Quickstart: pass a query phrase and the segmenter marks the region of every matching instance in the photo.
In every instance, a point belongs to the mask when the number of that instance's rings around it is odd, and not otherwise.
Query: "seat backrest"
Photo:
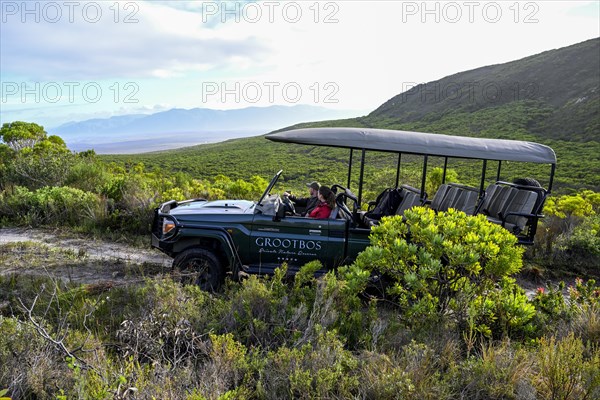
[[[339,206],[338,208],[337,206],[333,208],[330,214],[329,219],[336,219],[338,215],[339,211]]]
[[[476,208],[478,197],[478,193],[477,189],[473,190],[466,188],[461,188],[459,196],[457,201],[453,208],[464,212],[468,215],[474,215]]]
[[[486,210],[489,206],[494,196],[496,190],[500,189],[500,185],[494,184],[490,184],[486,189],[476,211],[478,213],[480,212],[485,213],[484,210]]]
[[[511,213],[520,213],[531,214],[537,201],[538,195],[534,192],[526,190],[520,190],[516,189],[516,193],[504,205],[502,212],[506,222],[516,225],[521,231],[527,222],[527,217],[515,215],[508,215]]]
[[[456,202],[458,197],[460,194],[460,189],[457,187],[450,186],[447,191],[438,209],[438,211],[446,211],[450,208],[453,208],[453,206]]]
[[[398,207],[395,213],[397,215],[403,215],[405,211],[413,207],[414,206],[421,205],[421,200],[419,194],[412,191],[406,191],[402,201]]]
[[[501,186],[495,190],[492,197],[489,202],[488,207],[482,210],[488,215],[494,218],[499,218],[500,214],[505,208],[505,206],[518,191],[517,189],[509,186]]]
[[[433,198],[430,205],[430,208],[434,210],[438,211],[445,196],[447,192],[450,187],[448,184],[443,184],[441,185],[440,185]]]

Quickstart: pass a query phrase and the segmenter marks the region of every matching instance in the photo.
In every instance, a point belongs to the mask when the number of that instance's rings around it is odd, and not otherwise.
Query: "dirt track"
[[[95,283],[107,281],[130,281],[169,271],[172,259],[153,249],[143,249],[118,243],[57,235],[50,231],[34,229],[4,228],[0,230],[0,276],[14,274],[35,275],[39,276],[44,275],[63,280],[79,283]]]

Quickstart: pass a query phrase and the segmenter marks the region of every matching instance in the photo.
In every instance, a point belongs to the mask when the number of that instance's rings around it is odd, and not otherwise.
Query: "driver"
[[[284,196],[286,196],[293,202],[295,206],[301,207],[305,207],[304,211],[301,214],[303,217],[308,215],[311,211],[315,209],[319,202],[318,198],[318,194],[320,186],[318,182],[314,181],[306,185],[309,190],[309,197],[303,197],[299,198],[295,196],[288,192],[284,192]]]

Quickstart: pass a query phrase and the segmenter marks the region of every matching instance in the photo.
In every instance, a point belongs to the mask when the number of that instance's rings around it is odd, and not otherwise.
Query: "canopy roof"
[[[362,128],[304,128],[269,134],[265,137],[273,141],[312,145],[383,151],[460,158],[467,158],[556,164],[556,157],[554,152],[550,147],[540,144],[531,142],[511,140],[479,138],[394,130]]]

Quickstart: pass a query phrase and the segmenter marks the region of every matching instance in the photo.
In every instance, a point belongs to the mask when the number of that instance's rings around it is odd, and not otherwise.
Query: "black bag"
[[[376,205],[374,209],[366,214],[367,217],[374,219],[379,219],[384,216],[394,215],[402,199],[400,189],[394,188],[388,188],[379,195],[376,200]]]

